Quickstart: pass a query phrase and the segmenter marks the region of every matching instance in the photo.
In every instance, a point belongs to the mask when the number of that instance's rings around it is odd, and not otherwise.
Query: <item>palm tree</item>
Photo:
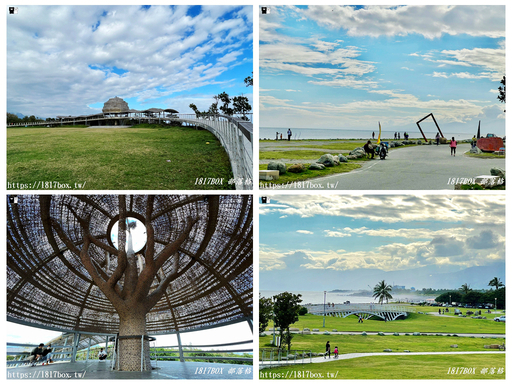
[[[499,288],[504,286],[504,285],[500,280],[499,278],[495,277],[489,282],[488,286],[496,287],[496,290],[500,289]]]
[[[382,304],[385,298],[387,304],[390,298],[391,299],[392,299],[392,295],[390,293],[392,289],[391,285],[386,285],[385,281],[383,280],[376,285],[375,286],[373,290],[373,297],[379,300],[379,304]]]
[[[459,290],[463,292],[465,294],[466,294],[470,291],[472,290],[468,284],[467,283],[463,284]]]

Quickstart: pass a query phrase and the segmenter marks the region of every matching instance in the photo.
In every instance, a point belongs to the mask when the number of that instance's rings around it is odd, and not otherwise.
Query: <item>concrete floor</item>
[[[7,379],[14,379],[133,379],[213,379],[218,380],[241,379],[253,379],[253,367],[248,365],[227,364],[192,362],[185,362],[165,361],[151,362],[155,370],[144,372],[122,372],[110,370],[110,361],[104,361],[92,360],[87,362],[82,361],[73,363],[68,362],[58,363],[42,366],[39,364],[35,367],[26,366],[7,369]]]

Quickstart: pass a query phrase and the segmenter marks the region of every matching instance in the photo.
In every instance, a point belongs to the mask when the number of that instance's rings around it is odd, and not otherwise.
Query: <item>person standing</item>
[[[437,146],[439,146],[440,140],[440,136],[439,131],[436,135],[436,138],[435,136]]]
[[[289,128],[287,132],[288,137],[288,141],[290,141],[292,134],[292,132],[290,128]]]
[[[475,134],[472,139],[472,148],[475,148],[477,143],[477,139]]]
[[[451,153],[451,155],[455,156],[456,152],[457,143],[454,138],[453,136],[452,139],[450,143]]]
[[[375,139],[375,132],[372,132],[372,139]]]

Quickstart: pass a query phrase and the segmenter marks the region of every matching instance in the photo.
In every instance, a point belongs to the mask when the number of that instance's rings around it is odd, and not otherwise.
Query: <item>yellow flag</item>
[[[379,121],[379,133],[378,137],[377,144],[380,144],[381,136],[381,126]]]

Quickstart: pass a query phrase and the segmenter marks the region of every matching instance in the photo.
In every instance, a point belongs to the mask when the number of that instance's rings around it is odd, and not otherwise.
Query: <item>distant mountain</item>
[[[25,115],[24,115],[20,113],[15,113],[16,116],[22,119]]]
[[[472,289],[489,289],[487,284],[492,278],[497,277],[505,284],[505,272],[504,263],[500,262],[486,266],[461,269],[456,266],[440,266],[434,265],[402,271],[394,271],[388,272],[378,269],[360,269],[343,271],[312,269],[307,269],[260,271],[260,290],[318,291],[340,289],[349,289],[353,290],[373,288],[378,281],[383,280],[392,285],[403,285],[407,288],[414,287],[419,291],[423,288],[444,289],[457,289],[466,282]]]

